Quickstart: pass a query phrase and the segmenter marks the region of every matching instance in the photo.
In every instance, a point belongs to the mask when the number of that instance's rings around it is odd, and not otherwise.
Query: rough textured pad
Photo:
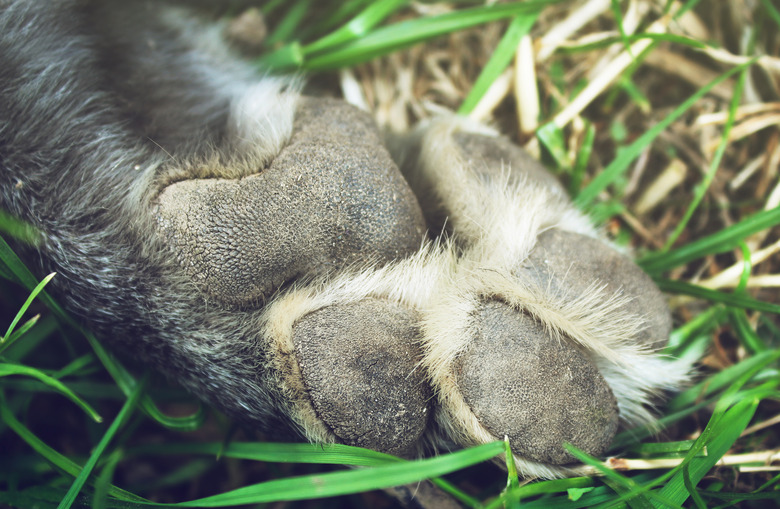
[[[645,325],[634,340],[638,343],[654,349],[662,348],[667,342],[672,326],[671,315],[663,296],[654,283],[633,261],[596,239],[575,233],[556,229],[551,229],[541,234],[534,249],[524,263],[522,268],[542,285],[554,292],[566,291],[573,296],[581,296],[594,283],[605,286],[605,290],[608,295],[621,291],[632,300],[621,308],[627,313],[645,318]]]
[[[538,321],[497,301],[487,301],[475,317],[474,337],[468,348],[456,361],[455,370],[458,385],[466,402],[482,425],[497,438],[509,437],[513,451],[525,459],[556,465],[570,463],[576,460],[561,446],[565,441],[593,455],[599,455],[605,451],[615,434],[618,423],[617,403],[608,385],[586,355],[563,338],[552,338]]]
[[[304,316],[294,326],[293,339],[304,382],[317,414],[345,444],[365,447],[398,455],[411,455],[427,423],[429,412],[427,405],[431,396],[423,371],[417,367],[421,354],[418,344],[420,332],[415,324],[419,322],[417,313],[386,301],[368,298],[357,303],[330,306]]]
[[[217,179],[185,180],[166,187],[158,198],[158,224],[163,235],[192,279],[207,296],[229,304],[249,304],[267,296],[282,284],[298,276],[315,274],[365,259],[387,261],[405,256],[417,250],[425,230],[424,221],[416,199],[383,146],[372,120],[364,113],[344,103],[333,100],[301,98],[289,144],[266,169],[258,168],[258,174],[238,180]]]
[[[556,178],[528,153],[504,137],[495,137],[469,133],[458,132],[454,134],[455,141],[460,147],[464,158],[471,169],[479,173],[493,177],[501,177],[503,172],[507,173],[511,180],[519,177],[526,178],[533,182],[540,183],[547,187],[557,189],[563,192],[563,188]]]

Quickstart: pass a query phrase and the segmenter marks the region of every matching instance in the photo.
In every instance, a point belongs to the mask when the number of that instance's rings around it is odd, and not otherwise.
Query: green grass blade
[[[631,79],[627,78],[623,78],[618,81],[618,86],[617,90],[624,92],[638,107],[642,112],[648,112],[652,109],[650,101],[647,97]]]
[[[722,306],[712,306],[676,329],[670,334],[669,347],[673,352],[683,347],[693,338],[701,334],[706,334],[715,329],[721,322],[726,308]]]
[[[0,259],[5,265],[7,269],[13,276],[13,281],[20,284],[32,292],[38,286],[39,282],[13,251],[4,239],[0,236]],[[70,324],[76,325],[60,306],[43,290],[39,295],[40,300],[62,320]]]
[[[430,17],[414,19],[379,28],[359,39],[346,44],[323,55],[313,57],[305,62],[303,67],[312,70],[322,70],[357,64],[419,42],[460,30],[525,13],[536,12],[545,6],[561,0],[532,0],[527,2],[492,5],[462,10]]]
[[[626,171],[629,166],[653,140],[673,122],[681,116],[694,104],[713,88],[733,75],[753,65],[756,59],[751,59],[750,61],[735,67],[722,74],[697,91],[676,108],[660,122],[654,126],[623,150],[619,154],[613,161],[582,190],[575,200],[575,204],[581,209],[586,209],[595,200],[599,193],[606,189],[619,175]]]
[[[618,451],[629,445],[638,443],[639,441],[657,434],[659,430],[662,430],[688,416],[689,416],[711,404],[712,400],[708,399],[697,403],[676,412],[667,412],[654,423],[651,425],[646,425],[620,432],[614,438],[610,447],[610,451]]]
[[[42,342],[58,330],[59,325],[56,319],[53,315],[46,315],[36,320],[37,315],[20,327],[14,332],[9,340],[8,348],[3,351],[4,358],[8,361],[19,363],[29,355],[36,351]],[[25,341],[15,341],[22,336],[24,334]],[[34,322],[30,328],[25,327],[30,322]]]
[[[337,7],[330,16],[326,17],[323,21],[317,23],[315,28],[319,30],[327,30],[342,23],[349,17],[355,15],[365,4],[373,2],[371,0],[346,0],[342,2],[339,2]]]
[[[742,241],[739,245],[742,252],[742,262],[743,269],[738,283],[735,289],[735,293],[743,293],[746,291],[748,282],[753,268],[751,258],[752,258],[750,249],[746,242]]]
[[[654,280],[660,289],[665,292],[687,295],[707,300],[714,303],[723,303],[733,307],[780,314],[780,305],[758,300],[741,294],[726,293],[710,289],[680,281],[659,278]]]
[[[653,509],[654,507],[645,494],[636,495],[634,490],[615,482],[608,478],[604,478],[603,481],[605,485],[609,487],[619,496],[618,500],[613,504],[618,504],[618,501],[623,502],[631,509]]]
[[[43,383],[69,399],[82,409],[86,413],[96,422],[102,422],[100,415],[87,403],[78,396],[68,387],[58,380],[32,367],[7,363],[0,363],[0,377],[15,375],[25,376],[37,379]]]
[[[774,6],[771,0],[760,0],[762,5],[776,25],[780,30],[780,12],[775,4]]]
[[[699,4],[701,0],[687,0],[682,6],[677,9],[674,15],[673,19],[677,20],[686,12],[695,8]],[[672,7],[676,3],[672,1],[668,1],[663,12],[668,13]]]
[[[483,462],[503,453],[504,449],[504,442],[493,442],[484,445],[429,459],[364,469],[329,473],[275,480],[241,488],[214,496],[167,506],[172,507],[222,507],[241,504],[254,504],[275,501],[287,501],[329,497],[378,489],[415,482],[432,477],[436,477]]]
[[[668,411],[676,411],[692,406],[695,402],[731,385],[741,378],[747,376],[754,376],[766,367],[780,359],[780,351],[767,351],[748,358],[713,375],[701,382],[681,393],[672,399],[667,406]]]
[[[134,392],[137,382],[133,376],[107,351],[91,332],[82,330],[96,355],[123,393],[128,397]],[[159,409],[148,395],[144,395],[141,400],[140,405],[145,414],[167,428],[182,431],[198,430],[205,420],[205,411],[201,405],[193,415],[178,417],[171,417],[166,415]]]
[[[585,135],[581,147],[577,154],[568,188],[570,196],[575,197],[579,194],[593,149],[596,135],[596,130],[592,123],[586,123]]]
[[[175,486],[188,483],[192,479],[202,477],[215,468],[215,461],[212,459],[199,458],[186,461],[172,470],[167,472],[163,475],[152,480],[139,485],[139,489],[156,491],[162,488]]]
[[[142,394],[145,386],[145,380],[142,380],[137,386],[103,436],[74,481],[63,499],[56,509],[69,509],[73,503],[91,474],[98,460],[102,455],[111,440],[116,434],[120,427],[124,425],[130,417],[135,409],[136,405]]]
[[[84,371],[93,372],[95,371],[94,367],[97,365],[95,355],[88,353],[74,359],[65,366],[52,374],[54,378],[60,379],[71,376],[77,376],[80,374],[84,374]]]
[[[758,399],[742,400],[726,411],[713,427],[706,443],[708,457],[692,457],[688,466],[690,477],[690,485],[695,486],[706,474],[728,451],[749,423],[759,403]],[[685,486],[684,474],[681,468],[660,490],[659,494],[679,505],[683,504],[691,494]]]
[[[284,70],[296,69],[303,66],[304,58],[301,45],[298,41],[294,41],[286,45],[271,53],[266,54],[260,57],[255,61],[258,66],[262,68],[267,68],[271,69]]]
[[[87,339],[98,357],[127,397],[134,390],[136,382],[133,376],[110,355],[97,340],[91,332],[85,330],[72,320],[69,316],[47,292],[44,290],[39,292],[38,297],[60,320],[80,331]],[[148,396],[143,396],[142,407],[147,414],[164,426],[172,429],[191,430],[199,428],[205,418],[202,408],[191,416],[176,418],[165,416],[156,406]],[[13,251],[1,236],[0,238],[0,259],[6,266],[13,276],[15,281],[33,291],[38,286],[38,282],[29,270]]]
[[[42,241],[42,236],[39,230],[27,223],[18,219],[0,208],[0,232],[7,234],[21,242],[25,243],[32,246],[36,246]]]
[[[693,480],[690,473],[690,465],[688,464],[682,468],[683,480],[684,486],[687,491],[693,500],[695,504],[698,509],[706,509],[706,506],[701,498],[698,494]]]
[[[768,350],[768,346],[758,335],[752,328],[744,311],[737,309],[730,309],[729,314],[730,322],[735,333],[747,350],[753,354],[757,354]]]
[[[272,14],[277,8],[284,4],[288,0],[267,0],[261,8],[262,14],[268,15]]]
[[[551,493],[558,493],[573,489],[585,489],[594,487],[596,481],[590,477],[576,477],[572,478],[536,482],[519,487],[516,491],[520,500],[534,496]]]
[[[640,457],[647,458],[667,458],[682,457],[686,455],[694,444],[694,440],[684,440],[682,441],[651,443],[644,443],[638,444],[628,449],[632,453]]]
[[[111,480],[117,465],[122,458],[123,454],[123,450],[115,450],[108,456],[107,460],[95,482],[95,489],[93,497],[92,509],[106,509],[109,492],[111,485]]]
[[[771,487],[776,485],[780,485],[780,473],[753,491],[754,495],[770,488]],[[780,495],[780,491],[778,491],[777,494]]]
[[[460,503],[469,508],[476,509],[483,509],[483,504],[477,499],[471,496],[465,492],[459,489],[453,484],[446,480],[440,477],[431,478],[431,482],[443,491],[458,500]]]
[[[506,488],[502,494],[505,509],[519,509],[520,505],[519,499],[516,495],[519,484],[518,474],[513,453],[511,449],[509,440],[507,436],[504,437],[505,449],[505,463],[507,467],[507,483]]]
[[[322,38],[302,48],[303,54],[306,56],[315,54],[355,40],[365,35],[388,16],[409,2],[409,0],[377,0],[369,3],[367,7],[359,14],[342,27]]]
[[[405,461],[394,456],[367,449],[339,444],[277,443],[251,442],[232,442],[225,444],[215,443],[190,443],[158,444],[151,446],[137,446],[130,451],[133,455],[158,454],[201,454],[258,461],[273,462],[323,464],[333,464],[359,466],[376,466]]]
[[[0,395],[0,419],[37,453],[59,470],[75,478],[81,470],[80,466],[50,447],[42,441],[20,422],[16,418],[10,410],[1,392]],[[141,501],[145,500],[143,498],[112,485],[108,490],[110,495],[120,500]]]
[[[571,162],[569,157],[566,138],[562,129],[551,122],[541,126],[537,129],[535,134],[541,145],[546,149],[548,154],[553,160],[555,165],[559,168],[565,170],[571,167]]]
[[[720,166],[722,159],[729,144],[729,135],[735,122],[737,109],[741,100],[747,71],[747,67],[740,72],[734,88],[726,122],[724,126],[720,141],[708,170],[705,174],[703,180],[695,186],[693,199],[672,233],[667,240],[662,251],[667,251],[676,241],[685,229],[694,213],[703,199],[713,180],[717,171]]]
[[[16,330],[11,333],[10,335],[0,339],[0,354],[10,347],[38,323],[41,317],[40,315],[35,315]]]
[[[266,38],[263,44],[270,45],[291,39],[296,31],[299,27],[304,17],[308,11],[312,0],[297,0],[284,17],[276,26],[274,31]]]
[[[725,502],[725,504],[717,507],[716,509],[735,507],[763,507],[767,508],[776,507],[780,507],[780,489],[769,493],[722,493],[705,490],[699,490],[700,495],[714,501],[718,501]],[[771,501],[760,504],[752,504],[745,506],[739,504],[745,501]]]
[[[514,18],[508,27],[504,35],[474,84],[469,94],[461,105],[458,111],[459,114],[467,115],[472,112],[489,88],[508,66],[515,54],[520,40],[528,33],[538,17],[539,11]]]
[[[624,21],[622,13],[620,9],[620,0],[611,0],[610,5],[615,21],[619,31],[621,41],[623,42],[623,45],[632,57],[634,56],[631,50],[631,43],[628,38],[629,34],[626,33],[624,26]]]
[[[141,455],[199,454],[256,461],[284,463],[329,464],[351,466],[377,466],[400,463],[408,461],[394,456],[367,449],[339,444],[278,443],[244,442],[231,442],[227,444],[219,443],[186,443],[143,445],[134,447],[128,454]],[[461,491],[445,480],[433,478],[434,483],[469,507],[479,507],[479,502]]]
[[[6,345],[4,345],[6,339],[9,339],[16,326],[33,301],[48,283],[55,275],[55,273],[51,273],[37,284],[19,310],[9,326],[8,330],[0,341],[0,353],[4,349]]]
[[[664,253],[655,253],[644,256],[638,260],[639,265],[647,272],[653,275],[687,263],[707,255],[722,253],[734,249],[748,236],[780,224],[780,206],[769,210],[759,212],[747,218],[716,233],[689,243],[674,250]]]
[[[653,507],[649,498],[657,499],[665,503],[668,502],[662,496],[649,491],[651,486],[641,486],[630,477],[624,476],[612,469],[605,466],[602,462],[567,443],[564,443],[564,447],[581,462],[597,469],[604,478],[605,482],[618,494],[621,501],[628,502],[631,507],[635,507],[643,509]]]
[[[690,492],[709,470],[728,450],[748,424],[761,398],[778,397],[775,389],[780,383],[780,379],[775,379],[760,386],[740,392],[741,387],[751,379],[754,373],[747,372],[730,385],[716,404],[708,424],[694,443],[681,464],[642,487],[639,491],[643,492],[654,487],[664,485],[663,489],[652,496],[661,497],[662,507],[668,506],[677,507],[690,496]],[[699,455],[705,449],[709,452],[706,456]],[[751,410],[746,412],[746,404],[750,404]],[[689,476],[686,487],[685,475]],[[747,414],[747,420],[740,419]]]
[[[658,428],[645,426],[620,432],[614,439],[610,450],[616,450],[625,447],[651,435],[677,421],[713,403],[713,395],[725,388],[738,384],[741,380],[756,379],[768,372],[770,379],[778,378],[768,371],[766,367],[780,359],[780,351],[767,351],[744,360],[717,373],[679,394],[668,403],[664,416],[658,419],[657,424]]]

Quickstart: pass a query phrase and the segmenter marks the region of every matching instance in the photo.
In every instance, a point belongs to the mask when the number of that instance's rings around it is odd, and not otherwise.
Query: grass
[[[662,433],[654,438],[652,429],[627,430],[616,436],[609,460],[575,453],[594,475],[553,481],[519,480],[501,441],[414,463],[352,447],[267,443],[136,366],[128,370],[62,310],[12,251],[0,241],[3,318],[9,326],[0,343],[0,507],[138,507],[165,503],[183,507],[274,507],[393,507],[393,502],[373,490],[428,478],[467,507],[763,507],[780,502],[780,362],[780,242],[780,105],[780,14],[772,1],[760,0],[749,18],[744,3],[728,0],[709,6],[706,2],[530,1],[485,6],[473,1],[433,2],[378,1],[296,2],[267,1],[262,8],[270,29],[261,62],[284,70],[305,69],[317,85],[370,108],[381,125],[402,130],[443,108],[494,123],[558,172],[578,205],[604,224],[609,236],[636,251],[639,263],[669,295],[676,325],[668,352],[701,357],[700,378],[659,410]],[[35,242],[35,231],[0,213],[1,234]],[[506,457],[506,471],[485,461]]]

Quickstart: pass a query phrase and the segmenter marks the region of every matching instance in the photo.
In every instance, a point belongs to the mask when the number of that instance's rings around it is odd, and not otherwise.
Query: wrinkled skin
[[[652,420],[644,405],[657,390],[674,389],[685,377],[687,366],[667,364],[655,353],[666,341],[672,324],[662,296],[647,276],[605,241],[570,204],[559,185],[538,163],[505,139],[484,133],[454,118],[441,120],[394,141],[391,155],[369,115],[337,100],[297,96],[293,82],[261,77],[231,53],[205,21],[159,2],[73,2],[0,1],[0,92],[4,112],[0,127],[1,207],[40,229],[40,246],[15,245],[40,274],[57,270],[52,289],[67,308],[112,347],[152,365],[239,420],[279,438],[302,436],[413,456],[441,446],[464,445],[508,437],[526,475],[564,476],[574,458],[562,446],[567,441],[593,455],[603,454],[619,426]],[[455,239],[431,245],[435,237]]]

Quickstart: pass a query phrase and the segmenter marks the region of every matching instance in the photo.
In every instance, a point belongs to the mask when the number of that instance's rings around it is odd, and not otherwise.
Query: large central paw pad
[[[257,168],[256,174],[239,179],[199,179],[183,180],[167,186],[156,200],[159,229],[184,269],[205,295],[224,303],[240,305],[254,304],[269,295],[285,282],[333,270],[360,261],[387,261],[408,255],[417,250],[424,233],[424,222],[415,198],[382,144],[379,134],[367,115],[343,103],[330,100],[301,98],[289,143],[266,168]]]

